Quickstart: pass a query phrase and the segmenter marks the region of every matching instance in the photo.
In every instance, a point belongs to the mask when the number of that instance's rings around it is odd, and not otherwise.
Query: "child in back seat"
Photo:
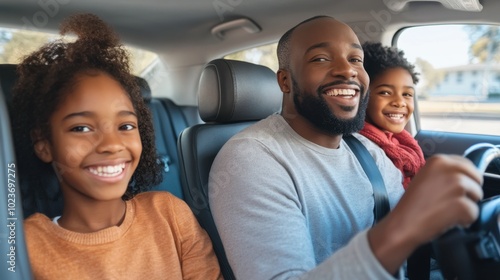
[[[44,46],[24,59],[18,67],[19,78],[15,88],[14,98],[16,141],[19,147],[18,159],[23,160],[35,153],[41,164],[51,165],[58,177],[64,200],[62,216],[51,219],[39,212],[25,219],[25,235],[31,266],[36,279],[221,279],[220,269],[208,235],[199,225],[188,206],[181,200],[166,192],[143,192],[161,181],[161,171],[156,154],[151,116],[142,99],[135,78],[130,74],[127,53],[112,30],[95,15],[83,14],[70,17],[61,27],[61,34],[75,32],[79,39],[71,43],[56,41]],[[26,163],[20,162],[20,166],[29,167]]]
[[[394,48],[385,47],[378,43],[363,43],[364,57],[364,67],[370,78],[369,92],[370,96],[366,114],[365,126],[360,133],[381,147],[394,164],[403,173],[403,185],[405,190],[418,170],[426,163],[421,148],[411,134],[404,129],[411,117],[414,109],[415,85],[419,82],[413,66],[404,57],[404,53]]]

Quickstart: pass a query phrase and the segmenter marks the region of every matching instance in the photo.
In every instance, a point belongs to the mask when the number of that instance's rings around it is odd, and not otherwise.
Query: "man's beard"
[[[331,84],[321,87],[317,91],[315,95],[304,91],[300,91],[299,87],[294,78],[292,76],[292,83],[294,95],[293,97],[295,106],[298,113],[308,120],[317,128],[327,134],[332,135],[338,135],[349,134],[360,131],[363,128],[368,100],[368,93],[360,97],[358,111],[354,117],[350,119],[343,119],[336,117],[333,111],[331,110],[323,96],[323,92],[322,88],[333,85]],[[348,106],[344,106],[340,108],[345,111],[350,111],[355,110],[355,107]],[[364,92],[364,87],[360,86],[360,93]]]

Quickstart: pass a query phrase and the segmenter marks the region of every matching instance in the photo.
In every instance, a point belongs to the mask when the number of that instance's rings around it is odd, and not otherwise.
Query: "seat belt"
[[[357,138],[352,135],[345,135],[343,139],[351,149],[362,166],[372,185],[374,194],[374,200],[375,204],[374,209],[374,224],[380,221],[390,210],[388,197],[384,182],[379,170],[373,158],[366,148]],[[408,265],[407,270],[408,278],[410,279],[425,280],[430,278],[430,264],[431,248],[430,243],[421,246],[408,258],[407,263]]]
[[[353,152],[364,170],[372,185],[374,196],[374,225],[378,222],[390,211],[390,207],[387,193],[383,179],[377,166],[373,158],[366,148],[357,138],[352,135],[347,135],[343,137],[344,140]]]

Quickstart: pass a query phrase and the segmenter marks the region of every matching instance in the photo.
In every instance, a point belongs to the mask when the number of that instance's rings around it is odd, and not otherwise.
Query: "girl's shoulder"
[[[53,222],[51,218],[41,213],[34,213],[24,220],[23,223],[25,237],[28,243],[33,242],[33,240],[41,240],[45,238],[43,237],[49,236],[53,236],[58,229],[58,226]]]
[[[148,192],[143,192],[136,195],[133,199],[137,202],[142,203],[146,203],[151,202],[149,203],[160,202],[166,202],[164,201],[175,203],[184,203],[184,201],[169,192],[165,191],[146,191]]]
[[[201,229],[196,219],[193,211],[197,209],[192,209],[181,199],[166,191],[149,191],[136,195],[132,200],[136,210],[135,216],[144,222],[153,220],[156,224],[156,226],[164,220],[169,225],[176,225],[174,230],[185,233],[192,232],[197,232]]]
[[[48,217],[41,213],[34,213],[24,220],[24,227],[35,227],[41,224],[49,223],[52,222],[49,217]]]
[[[45,226],[48,224],[52,223],[52,220],[48,217],[45,215],[41,213],[35,213],[31,215],[23,221],[23,225],[25,228],[29,228],[36,227]]]
[[[46,215],[42,213],[37,212],[27,217],[24,221],[24,223],[40,220],[50,220],[50,218],[46,216]]]
[[[169,212],[181,213],[185,213],[187,211],[191,211],[188,205],[181,199],[170,193],[166,191],[149,191],[138,194],[132,199],[138,208],[151,209]]]

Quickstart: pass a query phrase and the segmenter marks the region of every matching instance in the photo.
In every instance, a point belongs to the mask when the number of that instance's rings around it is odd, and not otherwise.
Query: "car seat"
[[[202,227],[208,232],[220,264],[222,273],[225,279],[235,279],[225,254],[223,246],[215,225],[210,209],[208,197],[208,181],[210,169],[214,159],[218,152],[227,140],[240,131],[259,120],[279,111],[281,107],[282,94],[278,86],[275,73],[267,67],[246,62],[221,59],[216,59],[207,64],[203,71],[200,79],[198,101],[200,116],[206,123],[189,127],[180,134],[178,145],[181,169],[181,182],[184,194],[184,199],[191,208]]]

